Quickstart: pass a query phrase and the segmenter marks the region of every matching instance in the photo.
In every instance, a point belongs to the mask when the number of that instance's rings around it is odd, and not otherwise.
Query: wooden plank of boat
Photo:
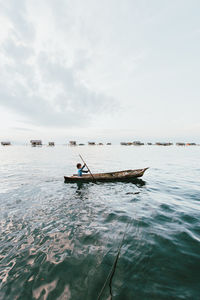
[[[120,181],[125,180],[123,181],[129,180],[136,179],[134,178],[142,177],[144,173],[148,168],[143,168],[145,169],[127,170],[115,172],[103,173],[99,173],[93,174],[94,177],[96,181]],[[67,183],[88,182],[92,182],[95,180],[90,176],[92,175],[86,174],[88,175],[76,176],[78,175],[68,176],[64,176],[64,182]]]

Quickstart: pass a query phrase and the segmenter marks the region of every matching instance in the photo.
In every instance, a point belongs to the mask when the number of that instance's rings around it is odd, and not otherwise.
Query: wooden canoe
[[[145,169],[127,170],[115,172],[103,173],[99,173],[93,174],[95,181],[90,174],[79,176],[75,175],[71,176],[64,176],[64,182],[67,183],[87,182],[91,182],[98,181],[102,182],[111,181],[126,181],[133,180],[139,177],[142,177],[144,173],[148,168],[143,168]]]

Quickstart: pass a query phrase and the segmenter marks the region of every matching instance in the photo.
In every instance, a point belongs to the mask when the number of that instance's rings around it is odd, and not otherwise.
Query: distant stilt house
[[[109,141],[106,145],[112,145]]]
[[[144,145],[145,144],[139,141],[135,141],[134,140],[133,145],[138,146]]]
[[[79,146],[84,146],[86,144],[80,143]]]
[[[36,146],[42,146],[42,141],[40,140],[31,140],[31,142],[30,140],[31,146],[35,147]]]
[[[94,142],[88,142],[88,145],[92,145],[92,146],[97,144]]]
[[[10,146],[11,144],[11,142],[7,141],[2,141],[1,144],[3,146]]]
[[[134,144],[131,142],[121,142],[120,145],[130,146]]]
[[[148,142],[147,145],[152,145],[152,143],[150,142]]]
[[[185,146],[186,144],[181,142],[177,142],[176,145],[179,146]]]
[[[104,144],[100,142],[100,143],[97,144],[100,146],[102,146]]]
[[[76,141],[69,141],[69,145],[72,146],[76,146],[77,145]]]
[[[163,142],[165,143],[157,142],[156,145],[163,146],[170,146],[174,144],[170,142]]]
[[[196,143],[188,143],[185,145],[190,146],[196,146]]]
[[[55,143],[54,142],[50,142],[49,141],[48,146],[55,146]]]

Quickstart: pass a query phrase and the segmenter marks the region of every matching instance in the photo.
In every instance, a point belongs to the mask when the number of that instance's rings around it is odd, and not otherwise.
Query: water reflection
[[[93,181],[92,184],[98,185],[102,185],[110,183],[118,185],[116,184],[121,183],[132,183],[139,186],[143,186],[146,185],[146,181],[142,180],[144,179],[134,178],[136,179],[121,179],[116,182],[114,181],[101,181],[103,182],[99,181],[94,183]],[[77,190],[81,190],[81,189],[89,184],[91,184],[91,182],[78,182],[74,184],[78,185],[77,186]]]
[[[146,185],[146,181],[142,180],[144,179],[139,179],[137,178],[128,182],[131,183],[132,183],[139,187],[142,187]]]
[[[84,183],[78,182],[76,183],[77,187],[77,191],[81,191],[84,187]]]
[[[86,197],[87,199],[87,197],[89,190],[88,191],[89,185],[86,183],[87,184],[79,182],[77,183],[76,184],[76,192],[75,192],[77,197],[81,200],[84,200]]]
[[[199,149],[190,150],[173,148],[169,150],[154,147],[142,148],[85,148],[84,156],[90,158],[90,164],[97,171],[103,172],[107,169],[128,169],[131,163],[135,168],[151,164],[154,168],[141,179],[117,182],[81,183],[63,184],[63,175],[68,172],[73,174],[72,163],[75,159],[74,149],[67,147],[55,147],[54,151],[45,147],[34,149],[27,147],[20,148],[14,147],[1,152],[0,175],[0,196],[1,200],[0,221],[1,242],[0,258],[3,269],[0,269],[0,299],[71,299],[75,300],[84,299],[91,300],[96,299],[111,269],[126,226],[130,223],[121,251],[112,283],[113,299],[189,299],[198,299],[199,293],[199,220],[200,216],[198,207],[199,201]],[[109,285],[107,285],[102,299],[109,299]]]

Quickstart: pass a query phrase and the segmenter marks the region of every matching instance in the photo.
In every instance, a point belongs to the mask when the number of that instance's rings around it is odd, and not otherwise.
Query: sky
[[[112,142],[140,140],[145,141],[200,142],[200,56],[200,20],[199,16],[200,0],[170,0],[166,1],[154,0],[83,0],[6,0],[0,0],[0,140],[9,140],[15,143],[27,143],[32,139],[42,139],[45,143],[52,140],[58,143],[64,143],[70,140],[76,140],[80,142],[94,141],[98,142],[103,141]]]

